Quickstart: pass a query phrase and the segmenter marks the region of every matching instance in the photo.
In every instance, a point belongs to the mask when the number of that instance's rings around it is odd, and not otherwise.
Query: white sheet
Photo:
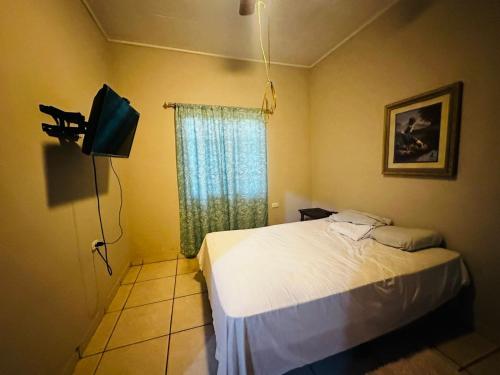
[[[357,242],[326,230],[329,222],[323,219],[254,229],[207,234],[198,256],[201,268],[207,281],[217,341],[218,375],[257,374],[280,374],[350,348],[402,326],[434,309],[457,294],[461,287],[468,282],[468,276],[458,253],[440,248],[427,249],[414,253],[405,252],[379,244],[370,239]]]

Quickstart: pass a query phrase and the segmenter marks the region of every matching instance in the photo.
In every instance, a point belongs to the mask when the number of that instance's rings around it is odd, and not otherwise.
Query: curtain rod
[[[163,105],[161,106],[165,109],[167,109],[171,108],[175,109],[178,103],[168,102],[165,101]],[[267,115],[269,115],[274,114],[271,111],[267,110],[262,112],[266,114]]]
[[[168,102],[167,104],[166,100],[163,105],[163,107],[164,109],[173,108],[175,109],[176,107],[176,103]]]

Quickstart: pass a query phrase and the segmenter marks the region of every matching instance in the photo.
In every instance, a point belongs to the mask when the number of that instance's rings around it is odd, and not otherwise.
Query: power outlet
[[[98,239],[93,241],[92,240],[91,247],[92,252],[95,252],[97,249],[97,244],[100,242],[102,242],[102,240]]]
[[[279,207],[279,203],[277,202],[273,202],[271,205],[272,208],[278,208]]]

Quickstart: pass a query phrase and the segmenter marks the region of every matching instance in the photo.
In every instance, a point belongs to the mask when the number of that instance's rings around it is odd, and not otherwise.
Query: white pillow
[[[332,222],[328,227],[328,229],[336,232],[348,237],[355,241],[359,241],[359,240],[364,238],[373,228],[373,226],[369,225],[358,224],[354,224],[346,222]]]
[[[381,217],[373,214],[363,212],[349,209],[350,210],[343,210],[337,213],[330,216],[330,220],[337,222],[346,222],[355,224],[366,225],[378,226],[385,225],[392,225],[392,220],[388,218]]]
[[[427,229],[407,228],[395,226],[382,226],[372,230],[369,237],[382,244],[408,251],[414,251],[425,248],[440,246],[443,240],[442,236],[437,232],[433,230]]]

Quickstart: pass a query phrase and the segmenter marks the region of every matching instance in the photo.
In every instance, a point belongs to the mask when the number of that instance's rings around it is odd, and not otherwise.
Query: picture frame
[[[458,155],[463,83],[459,81],[385,106],[384,148],[383,163],[383,175],[392,176],[426,177],[435,178],[452,178],[456,176],[458,161]]]

